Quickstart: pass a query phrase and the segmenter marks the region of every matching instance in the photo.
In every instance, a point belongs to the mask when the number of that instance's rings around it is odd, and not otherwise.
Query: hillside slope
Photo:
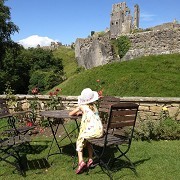
[[[129,61],[121,62],[117,62],[110,64],[93,68],[72,76],[68,79],[57,87],[62,89],[62,95],[79,95],[83,88],[89,87],[94,90],[98,90],[103,89],[103,95],[126,96],[132,96],[155,97],[180,97],[180,54],[175,54],[171,55],[162,55],[145,57],[139,58]],[[99,82],[96,81],[99,80]]]
[[[64,68],[65,76],[68,78],[73,75],[74,75],[78,67],[77,63],[75,59],[75,54],[74,50],[66,47],[60,46],[62,47],[60,47],[53,52],[54,56],[62,59],[62,61]]]

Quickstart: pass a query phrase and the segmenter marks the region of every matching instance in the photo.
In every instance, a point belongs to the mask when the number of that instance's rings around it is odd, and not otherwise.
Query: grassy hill
[[[55,57],[57,57],[63,59],[63,64],[66,77],[68,78],[73,75],[75,74],[77,68],[78,68],[75,58],[75,54],[74,50],[62,46],[62,47],[59,48],[53,52]]]
[[[180,54],[174,54],[172,55],[163,55],[144,57],[138,58],[130,61],[122,62],[116,62],[111,64],[107,64],[103,66],[96,67],[89,70],[86,70],[78,74],[75,74],[75,69],[77,69],[77,65],[75,61],[68,60],[64,62],[65,66],[65,71],[69,78],[64,82],[56,87],[61,88],[62,90],[62,95],[79,95],[83,88],[89,87],[94,90],[98,90],[103,89],[103,95],[126,96],[132,96],[155,97],[180,97]],[[97,82],[98,79],[101,82]]]

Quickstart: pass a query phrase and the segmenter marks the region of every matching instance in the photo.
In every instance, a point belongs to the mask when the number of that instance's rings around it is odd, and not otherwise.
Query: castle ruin
[[[130,9],[126,6],[126,2],[122,2],[122,3],[113,4],[112,6],[112,10],[110,24],[110,34],[111,38],[116,38],[122,34],[126,34],[131,32],[132,29],[136,29],[139,28],[139,21],[140,9],[138,5],[136,4],[134,7],[134,19],[132,16],[130,12]]]
[[[144,30],[139,28],[140,9],[137,3],[134,7],[134,17],[131,16],[130,11],[125,2],[121,2],[123,3],[113,4],[112,9],[110,24],[110,29],[106,30],[103,35],[97,32],[93,33],[87,38],[77,38],[75,44],[75,56],[80,67],[84,67],[86,69],[90,69],[94,67],[106,64],[117,61],[122,61],[129,60],[133,59],[137,57],[153,55],[166,54],[180,53],[180,24],[176,19],[172,22],[166,23],[153,27],[148,28]],[[120,59],[116,53],[112,45],[112,39],[120,37],[125,34],[129,39],[131,43],[131,47],[130,48],[124,57]],[[138,29],[138,32],[133,30]]]

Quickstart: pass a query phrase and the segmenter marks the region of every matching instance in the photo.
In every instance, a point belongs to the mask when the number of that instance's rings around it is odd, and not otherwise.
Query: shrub
[[[126,36],[120,36],[117,40],[118,54],[120,58],[124,57],[124,56],[128,51],[131,45],[130,46],[130,41],[128,37]]]
[[[163,108],[162,112],[161,113],[159,121],[153,121],[150,117],[147,121],[146,119],[145,121],[140,118],[139,119],[139,124],[137,128],[135,129],[134,138],[138,140],[171,140],[180,139],[180,121],[176,120],[176,116],[172,117],[169,116],[169,113],[167,108]],[[178,114],[177,112],[176,115]],[[178,111],[179,113],[179,110]]]

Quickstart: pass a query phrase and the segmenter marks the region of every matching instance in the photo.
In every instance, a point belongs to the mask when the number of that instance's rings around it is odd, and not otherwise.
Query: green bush
[[[124,57],[124,56],[128,51],[131,45],[129,38],[126,36],[120,36],[117,40],[118,54],[120,58]]]
[[[135,128],[134,137],[137,140],[179,140],[180,138],[180,122],[177,120],[173,119],[169,117],[165,117],[167,118],[163,118],[158,121],[148,120],[147,121],[139,120],[139,125]]]
[[[172,118],[166,118],[168,119],[160,120],[160,121],[159,125],[155,128],[156,136],[157,139],[168,139],[172,140],[176,139],[180,139],[180,122],[176,120],[170,119]]]

